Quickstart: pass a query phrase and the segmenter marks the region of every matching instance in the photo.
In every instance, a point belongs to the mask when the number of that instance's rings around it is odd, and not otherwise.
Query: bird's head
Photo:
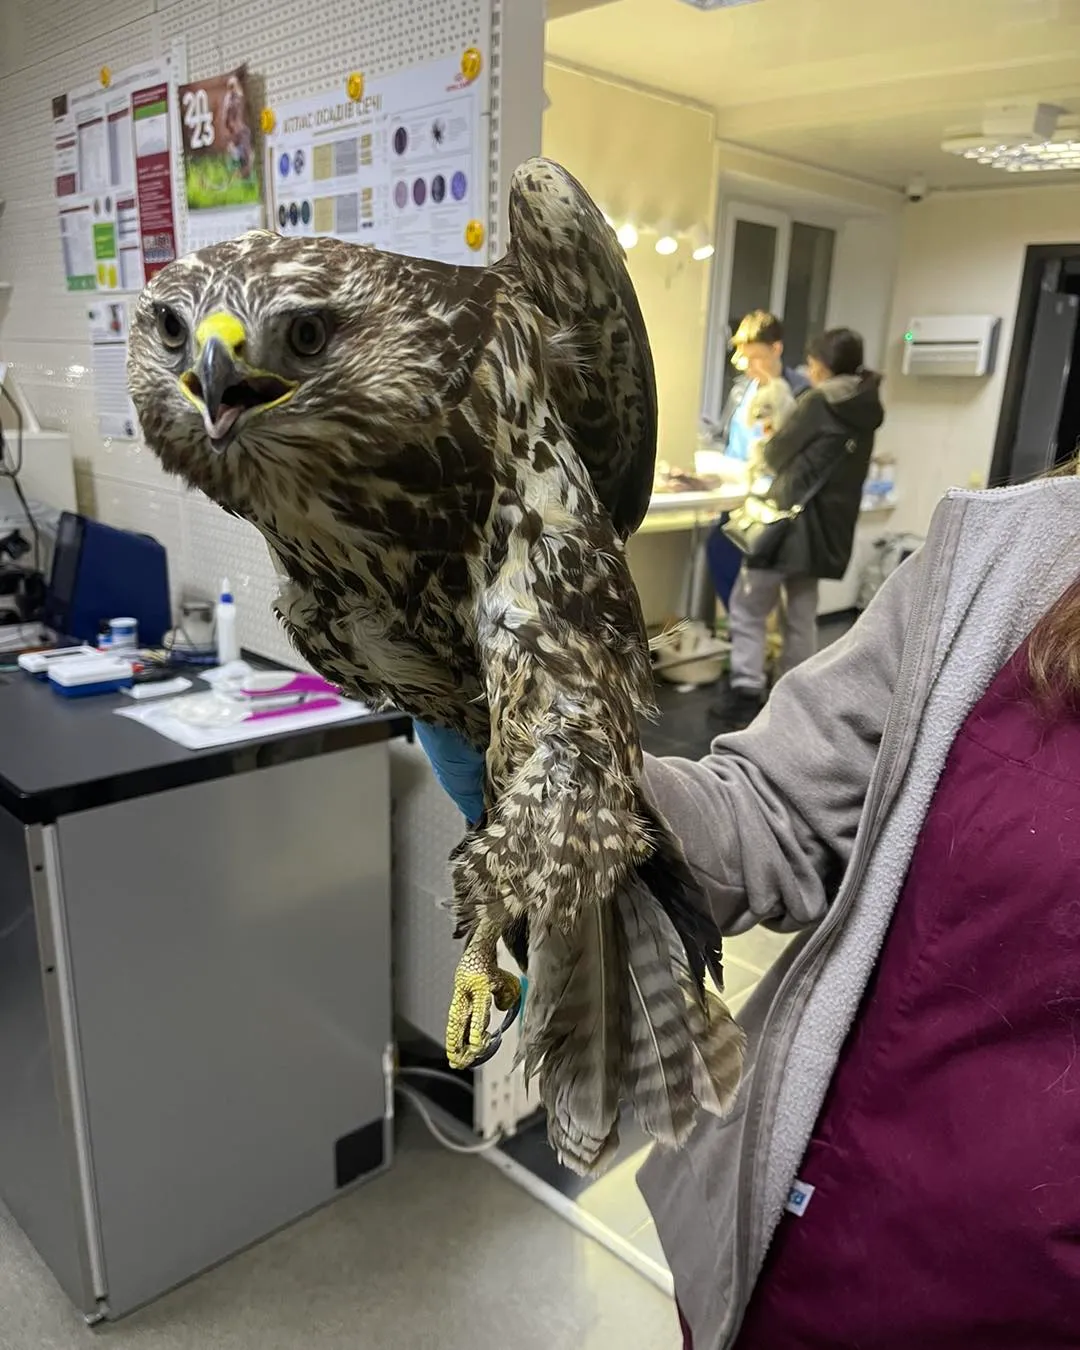
[[[417,426],[441,414],[455,385],[462,385],[462,336],[476,340],[480,311],[466,288],[456,306],[446,300],[446,269],[326,238],[285,238],[267,231],[256,231],[181,259],[157,274],[140,295],[131,324],[128,370],[130,388],[146,442],[167,468],[227,505],[248,498],[266,476],[296,475],[308,492],[321,480],[379,466]]]

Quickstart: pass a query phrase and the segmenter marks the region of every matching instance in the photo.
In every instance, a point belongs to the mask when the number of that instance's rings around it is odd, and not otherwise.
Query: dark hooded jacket
[[[762,448],[763,471],[773,479],[768,497],[785,510],[804,503],[829,466],[833,466],[823,487],[815,494],[789,530],[776,560],[770,566],[787,574],[811,576],[822,579],[841,579],[847,570],[876,431],[883,422],[884,412],[879,394],[881,377],[871,371],[854,375],[834,376],[800,396],[789,418]]]

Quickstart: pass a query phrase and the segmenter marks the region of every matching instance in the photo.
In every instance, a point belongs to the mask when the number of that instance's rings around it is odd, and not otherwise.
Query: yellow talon
[[[496,956],[497,926],[482,921],[468,944],[454,977],[454,992],[449,1011],[446,1038],[447,1059],[452,1068],[465,1069],[473,1066],[491,1046],[493,1038],[487,1029],[493,1005],[500,1012],[508,1012],[521,1002],[521,985],[518,979],[498,967]]]

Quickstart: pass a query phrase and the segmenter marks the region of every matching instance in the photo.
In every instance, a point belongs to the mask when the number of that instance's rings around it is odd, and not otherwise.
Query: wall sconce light
[[[674,235],[669,233],[664,233],[656,240],[655,249],[657,253],[663,256],[669,256],[675,253],[679,246],[678,238]]]
[[[713,244],[702,226],[698,225],[693,230],[691,239],[692,257],[694,261],[706,261],[714,255],[715,249]]]
[[[627,250],[634,248],[637,245],[639,237],[637,228],[630,222],[626,222],[619,227],[616,233],[618,241],[623,248]]]

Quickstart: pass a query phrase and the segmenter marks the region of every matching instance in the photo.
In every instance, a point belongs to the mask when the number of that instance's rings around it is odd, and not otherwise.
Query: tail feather
[[[746,1041],[744,1032],[721,999],[712,993],[707,993],[704,1004],[692,1003],[689,1009],[690,1026],[694,1047],[693,1077],[695,1097],[703,1110],[718,1116],[725,1116],[733,1106],[741,1081]]]
[[[687,992],[673,976],[672,956],[673,944],[669,920],[640,884],[628,886],[618,897],[619,916],[626,932],[627,977],[629,985],[629,1041],[623,1076],[625,1092],[643,1129],[660,1143],[676,1146],[685,1140],[693,1125],[696,1114],[694,1083],[694,1049],[687,1016]]]
[[[523,1059],[527,1079],[538,1074],[540,1096],[547,1114],[549,1139],[560,1161],[577,1172],[598,1173],[616,1156],[619,1138],[620,1075],[625,1053],[625,942],[612,907],[596,905],[581,915],[569,933],[547,925],[531,931],[529,954],[530,996],[526,1003]]]

